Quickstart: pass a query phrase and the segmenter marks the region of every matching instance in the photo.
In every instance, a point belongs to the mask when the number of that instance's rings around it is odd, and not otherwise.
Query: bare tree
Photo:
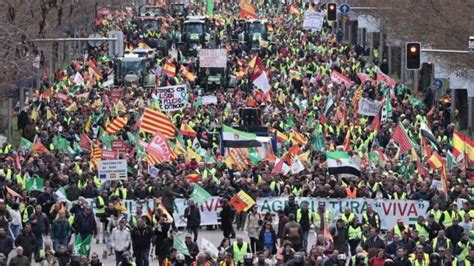
[[[402,41],[418,41],[423,43],[423,46],[427,46],[435,49],[453,49],[466,50],[469,36],[473,35],[474,17],[471,11],[474,6],[474,1],[450,0],[399,0],[395,1],[389,0],[352,0],[348,1],[354,6],[379,7],[374,13],[377,17],[381,19],[385,33]],[[474,64],[474,59],[470,56],[449,54],[440,56],[445,61],[453,68],[471,68]]]

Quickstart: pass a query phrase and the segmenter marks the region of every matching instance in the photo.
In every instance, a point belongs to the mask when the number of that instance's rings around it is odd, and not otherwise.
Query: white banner
[[[171,111],[181,110],[185,108],[187,103],[188,97],[187,92],[186,85],[176,85],[178,86],[173,86],[161,87],[157,88],[157,97],[161,110],[166,112]]]
[[[323,13],[313,12],[306,12],[304,15],[303,25],[303,29],[309,29],[317,31],[321,31],[323,24],[325,16]]]
[[[302,203],[307,202],[313,211],[317,210],[319,202],[324,202],[327,210],[330,212],[332,220],[338,219],[347,207],[362,220],[362,216],[365,212],[368,204],[372,205],[374,209],[381,217],[381,228],[385,230],[391,230],[396,224],[397,219],[402,218],[405,224],[415,224],[419,215],[426,216],[429,204],[428,201],[400,200],[391,200],[385,199],[381,200],[360,198],[352,199],[302,198],[297,198],[297,203],[301,206]],[[215,225],[220,224],[219,215],[222,209],[219,197],[214,196],[210,199],[199,206],[201,213],[201,225]],[[279,210],[283,210],[288,198],[286,197],[275,197],[273,198],[260,198],[256,201],[259,213],[264,214],[268,212],[275,214]],[[175,203],[173,216],[177,227],[186,227],[186,222],[184,215],[184,211],[187,206],[187,199],[177,198]],[[136,206],[140,203],[143,207],[143,212],[146,213],[147,209],[155,210],[155,203],[154,199],[144,200],[145,201],[129,200],[124,200],[123,203],[127,209],[128,217],[136,212]],[[95,209],[95,199],[86,199],[87,203]],[[462,201],[458,201],[458,208],[462,205]]]
[[[362,219],[362,215],[366,210],[368,204],[371,204],[376,212],[380,215],[382,223],[381,226],[383,230],[391,230],[395,225],[398,218],[403,218],[405,224],[415,224],[419,215],[425,216],[429,205],[428,201],[398,200],[381,200],[360,198],[352,199],[301,198],[297,198],[297,203],[301,205],[303,202],[307,202],[312,210],[316,210],[319,202],[324,202],[328,211],[332,214],[332,220],[336,219],[340,217],[346,207],[351,208],[351,212],[357,215]],[[200,205],[201,215],[201,225],[215,225],[220,223],[219,214],[222,209],[220,202],[220,197],[214,197]],[[260,213],[264,214],[268,212],[275,214],[279,210],[283,210],[287,201],[287,197],[275,197],[273,198],[259,198],[256,202]],[[181,227],[186,226],[186,220],[184,217],[184,210],[187,206],[187,201],[184,199],[176,199],[175,204],[175,209],[173,215],[176,222],[176,226]]]
[[[358,113],[362,115],[369,116],[376,116],[379,112],[382,105],[379,101],[371,100],[365,98],[361,98],[359,101],[359,106]]]
[[[226,68],[227,64],[227,50],[225,49],[202,49],[200,50],[199,51],[199,65],[200,67],[209,68]]]

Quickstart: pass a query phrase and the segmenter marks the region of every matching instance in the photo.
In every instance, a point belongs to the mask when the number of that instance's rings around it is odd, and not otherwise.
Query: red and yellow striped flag
[[[145,158],[145,160],[149,166],[150,165],[161,164],[162,162],[161,158],[159,158],[151,154],[148,154]]]
[[[119,131],[126,125],[128,121],[126,117],[119,117],[115,119],[107,126],[105,133],[108,134],[113,134]]]
[[[159,111],[156,111],[148,108],[144,110],[140,131],[147,132],[152,134],[156,134],[156,132],[159,132],[165,136],[166,138],[171,139],[175,137],[176,127],[168,116],[164,114]]]
[[[164,66],[163,69],[163,73],[164,73],[170,77],[174,77],[176,74],[176,67],[172,62],[168,61],[167,61]]]

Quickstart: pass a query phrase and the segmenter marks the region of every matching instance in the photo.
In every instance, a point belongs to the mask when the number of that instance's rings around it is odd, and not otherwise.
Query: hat
[[[397,223],[402,222],[403,222],[405,221],[401,218],[398,218],[397,221]]]

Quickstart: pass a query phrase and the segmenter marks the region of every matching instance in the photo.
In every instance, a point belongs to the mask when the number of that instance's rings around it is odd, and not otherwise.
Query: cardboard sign
[[[303,27],[303,29],[309,29],[317,31],[321,31],[323,24],[325,15],[323,13],[313,12],[308,12],[304,14]]]
[[[224,49],[202,49],[200,50],[199,51],[199,65],[200,67],[209,68],[226,68],[227,64],[227,51]]]
[[[359,106],[358,111],[359,114],[367,116],[376,116],[379,112],[382,105],[379,101],[370,100],[365,98],[361,98],[359,102]]]
[[[157,96],[161,111],[165,111],[165,112],[181,110],[185,108],[188,100],[186,85],[178,85],[176,86],[159,87],[157,90]]]

